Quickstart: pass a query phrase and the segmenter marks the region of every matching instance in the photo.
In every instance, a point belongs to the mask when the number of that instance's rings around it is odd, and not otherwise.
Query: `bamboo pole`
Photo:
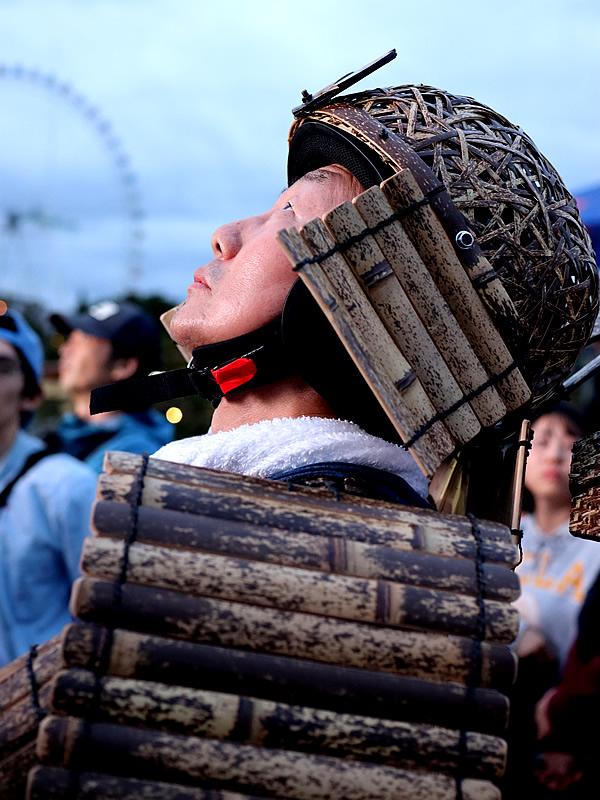
[[[37,765],[29,774],[27,789],[27,800],[122,800],[126,798],[130,800],[264,800],[254,795],[193,786],[117,776],[96,772],[78,772],[62,768]]]
[[[350,495],[335,498],[330,491],[294,485],[290,488],[280,482],[191,466],[150,458],[144,475],[142,503],[151,502],[145,490],[156,479],[166,482],[157,491],[165,505],[169,505],[169,487],[177,483],[177,488],[193,487],[186,497],[189,507],[179,509],[204,513],[202,504],[208,502],[206,495],[212,493],[216,501],[210,506],[212,515],[219,516],[219,508],[224,507],[224,516],[239,513],[248,521],[259,522],[263,513],[274,514],[273,527],[296,528],[295,515],[308,530],[320,531],[330,512],[335,515],[346,513],[349,522],[354,519],[363,528],[371,526],[374,519],[390,522],[395,527],[400,521],[445,532],[457,532],[472,536],[472,524],[466,517],[441,514],[433,510],[411,508],[393,503]],[[138,476],[143,457],[135,454],[116,451],[106,451],[103,470],[110,475],[123,474]],[[479,526],[482,538],[511,543],[510,530],[504,525],[490,520],[480,520]],[[133,501],[134,494],[127,496],[110,498]],[[194,506],[194,498],[199,498],[200,506]],[[344,536],[353,530],[350,524]]]
[[[290,612],[215,599],[192,597],[176,592],[127,584],[120,587],[120,603],[115,604],[115,586],[110,582],[81,577],[75,582],[71,599],[72,613],[83,621],[123,627],[227,647],[235,647],[368,669],[395,672],[424,678],[464,682],[471,679],[474,644],[470,639],[430,632],[400,630],[294,612]],[[484,642],[481,646],[483,663],[481,685],[494,687],[496,672],[514,671],[512,652],[502,645]]]
[[[204,516],[144,507],[139,507],[136,541],[173,550],[198,551],[339,574],[396,581],[401,583],[477,595],[478,589],[475,561],[476,545],[475,540],[432,532],[426,538],[424,550],[411,526],[389,546],[358,541],[340,536],[322,536],[265,528],[236,521],[225,521]],[[511,547],[485,541],[482,548],[485,561],[482,567],[485,580],[484,597],[491,599],[509,601],[516,599],[520,591],[518,578],[512,569],[515,556]],[[131,511],[125,503],[96,502],[92,517],[92,530],[96,536],[125,539],[130,531]]]
[[[85,717],[91,711],[94,720],[156,729],[167,732],[238,742],[277,749],[317,753],[411,769],[427,769],[444,772],[461,769],[464,776],[491,779],[502,776],[505,766],[506,742],[498,737],[466,731],[463,751],[460,731],[437,726],[394,721],[272,701],[231,693],[225,693],[115,677],[98,677],[93,673],[81,670],[65,670],[54,678],[52,703],[54,711],[68,716]]]
[[[115,771],[137,777],[175,780],[182,777],[189,783],[209,781],[215,785],[234,790],[240,788],[261,794],[286,796],[303,800],[343,800],[351,796],[356,800],[414,800],[435,797],[439,800],[456,798],[458,783],[463,800],[500,800],[499,790],[489,782],[470,778],[460,779],[445,774],[405,770],[392,767],[315,755],[171,734],[103,723],[91,723],[73,718],[48,717],[41,725],[37,751],[44,763],[75,767],[79,771],[93,770],[109,762]]]
[[[190,642],[118,629],[112,631],[99,625],[75,623],[64,630],[62,660],[66,667],[89,670],[124,678],[132,678],[217,691],[233,691],[270,700],[354,714],[375,715],[381,718],[445,726],[498,735],[504,731],[507,723],[508,703],[506,696],[495,690],[484,688],[468,688],[455,682],[422,679],[404,675],[346,667],[314,661]],[[515,665],[514,658],[504,671],[496,668],[494,681],[506,691],[514,678]]]
[[[264,619],[267,609],[297,612],[335,619],[442,632],[475,637],[479,626],[480,605],[477,597],[379,580],[361,578],[203,553],[195,553],[135,543],[128,548],[126,580],[141,587],[165,589],[182,594],[193,605],[200,597],[249,604],[251,614],[257,611]],[[111,581],[118,580],[121,573],[124,545],[117,540],[88,537],[84,543],[81,566],[83,574]],[[509,603],[487,600],[483,602],[486,640],[504,643],[511,643],[518,634],[518,611]]]

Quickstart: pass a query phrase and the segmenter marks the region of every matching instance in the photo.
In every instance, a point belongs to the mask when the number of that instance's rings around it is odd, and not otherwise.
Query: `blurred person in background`
[[[597,764],[598,736],[589,732],[595,728],[600,711],[600,573],[587,595],[578,618],[578,633],[558,685],[548,690],[537,704],[535,710],[538,744],[538,756],[535,773],[540,789],[539,798],[553,798],[560,791],[560,796],[572,800],[587,800],[598,795],[600,788],[600,774]]]
[[[559,673],[563,669],[577,630],[577,619],[582,603],[600,568],[600,549],[595,543],[572,537],[569,532],[571,497],[569,489],[569,476],[573,443],[585,434],[586,420],[576,407],[566,402],[561,402],[532,422],[534,436],[525,474],[525,487],[529,493],[531,510],[523,514],[523,561],[517,568],[522,592],[516,604],[521,616],[521,629],[516,644],[517,654],[521,657],[543,652],[556,663]]]
[[[584,600],[600,569],[600,548],[597,543],[573,537],[569,532],[571,502],[569,479],[572,445],[584,435],[587,427],[585,417],[572,403],[560,402],[532,421],[533,439],[527,463],[525,478],[526,495],[521,526],[523,533],[523,560],[516,570],[521,582],[521,596],[514,602],[520,613],[520,631],[514,647],[519,659],[518,677],[511,695],[511,711],[507,781],[522,789],[533,781],[534,760],[537,748],[534,713],[535,705],[546,691],[558,683],[577,633],[577,618]]]
[[[92,306],[85,312],[71,315],[53,314],[50,320],[58,332],[65,336],[65,342],[60,349],[59,366],[59,383],[71,401],[72,411],[62,416],[58,429],[45,437],[47,442],[56,449],[70,454],[85,462],[99,474],[102,470],[104,453],[108,450],[119,450],[140,454],[144,452],[152,453],[174,438],[174,427],[163,415],[150,408],[142,396],[133,409],[108,412],[90,417],[89,406],[91,390],[99,386],[147,374],[161,368],[159,329],[152,318],[138,306],[124,302],[103,301]]]
[[[83,539],[88,535],[91,506],[95,496],[96,476],[90,468],[68,455],[52,453],[41,440],[28,434],[24,429],[42,400],[43,349],[39,338],[18,311],[10,309],[0,317],[0,667],[22,654],[33,644],[40,644],[59,632],[71,619],[68,608],[72,581],[80,575],[78,566]]]

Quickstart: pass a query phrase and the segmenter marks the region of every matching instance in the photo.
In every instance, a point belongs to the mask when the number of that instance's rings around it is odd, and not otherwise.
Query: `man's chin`
[[[171,337],[179,347],[191,353],[193,349],[203,343],[202,338],[201,331],[199,331],[199,320],[198,315],[193,312],[188,301],[185,301],[177,310],[170,321],[169,332]]]

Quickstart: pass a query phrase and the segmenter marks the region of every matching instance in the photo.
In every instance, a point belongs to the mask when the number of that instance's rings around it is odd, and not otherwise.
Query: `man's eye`
[[[289,201],[284,205],[282,210],[293,210],[293,206],[292,205]]]

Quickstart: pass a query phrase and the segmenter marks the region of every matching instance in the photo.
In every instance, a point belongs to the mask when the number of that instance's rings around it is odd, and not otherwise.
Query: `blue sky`
[[[428,83],[456,93],[472,95],[522,126],[556,167],[574,194],[600,184],[600,5],[594,0],[563,0],[427,2],[335,0],[206,2],[187,0],[0,0],[0,65],[10,69],[0,74],[0,200],[4,223],[0,239],[0,293],[16,293],[65,311],[80,298],[91,301],[133,288],[141,293],[159,292],[181,301],[194,269],[210,258],[210,233],[223,222],[263,211],[284,186],[287,132],[302,89],[316,90],[395,47],[399,56],[361,86]],[[66,92],[30,77],[33,69],[72,87]],[[144,212],[142,221],[133,222],[126,192]],[[132,234],[143,231],[143,239],[135,241],[139,258],[132,263]],[[20,217],[16,230],[5,224],[11,211]],[[25,70],[18,78],[15,64]]]

